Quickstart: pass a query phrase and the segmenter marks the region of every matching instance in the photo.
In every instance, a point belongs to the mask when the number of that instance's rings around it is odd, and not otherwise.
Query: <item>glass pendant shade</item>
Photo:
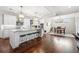
[[[19,14],[18,18],[19,16],[19,19],[24,19],[24,15],[23,14]]]
[[[25,15],[21,14],[20,13],[19,18],[24,18],[24,16]]]

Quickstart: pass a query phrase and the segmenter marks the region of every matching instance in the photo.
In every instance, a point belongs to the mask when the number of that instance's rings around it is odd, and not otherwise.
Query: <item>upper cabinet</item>
[[[16,25],[16,19],[17,21],[16,16],[5,14],[4,15],[4,25]]]

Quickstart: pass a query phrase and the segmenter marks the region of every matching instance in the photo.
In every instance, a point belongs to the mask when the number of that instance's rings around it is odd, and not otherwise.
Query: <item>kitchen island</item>
[[[28,41],[38,37],[40,37],[40,29],[14,29],[9,31],[10,42],[11,46],[13,49],[19,47],[20,44],[26,41]]]

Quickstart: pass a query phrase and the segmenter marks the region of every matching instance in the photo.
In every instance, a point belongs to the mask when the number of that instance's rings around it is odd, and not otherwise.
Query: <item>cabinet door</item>
[[[30,27],[30,19],[24,19],[24,22],[23,27],[29,29]]]

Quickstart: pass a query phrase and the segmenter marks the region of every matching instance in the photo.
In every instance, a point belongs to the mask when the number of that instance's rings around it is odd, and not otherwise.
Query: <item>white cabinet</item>
[[[12,31],[10,31],[10,43],[13,49],[14,48],[15,48],[19,46],[19,35],[16,35],[19,33]]]
[[[30,27],[30,19],[24,19],[24,22],[23,27],[29,29]]]
[[[5,14],[4,15],[4,25],[16,25],[16,19],[17,21],[16,16]]]

